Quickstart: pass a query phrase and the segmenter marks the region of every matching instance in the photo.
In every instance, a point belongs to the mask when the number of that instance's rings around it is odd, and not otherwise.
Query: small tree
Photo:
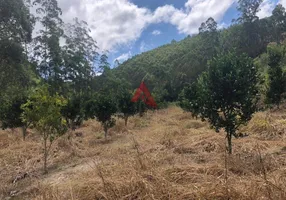
[[[129,117],[134,115],[136,114],[138,110],[136,105],[137,104],[131,101],[133,95],[132,94],[132,93],[127,90],[125,90],[121,92],[117,98],[118,100],[118,108],[119,112],[123,113],[125,122],[125,126],[127,126],[128,120]]]
[[[184,108],[190,111],[194,111],[193,115],[200,116],[204,121],[206,118],[217,132],[222,128],[224,128],[227,134],[228,148],[229,155],[232,153],[232,136],[235,136],[236,132],[240,125],[245,124],[251,119],[252,115],[255,111],[256,107],[258,89],[257,88],[257,69],[254,67],[252,59],[245,55],[237,56],[234,52],[230,52],[225,55],[222,55],[210,61],[208,70],[200,76],[196,85],[189,88],[195,90],[191,94],[196,95],[195,98],[186,93],[185,98],[182,103],[183,107]],[[185,104],[188,99],[189,104]]]
[[[62,107],[66,105],[66,100],[58,95],[51,96],[48,90],[48,86],[45,85],[37,89],[28,100],[28,102],[22,105],[23,112],[22,116],[23,122],[27,123],[31,123],[31,126],[39,131],[42,136],[44,143],[44,173],[47,173],[47,160],[49,151],[53,142],[60,136],[64,134],[67,130],[66,122],[61,115],[61,111]]]
[[[102,126],[103,126],[105,135],[105,140],[107,137],[107,133],[109,128],[113,127],[115,124],[115,119],[111,117],[117,112],[117,109],[116,104],[110,95],[102,94],[100,94],[96,96],[96,100],[91,100],[87,102],[86,106],[86,110],[87,118],[97,118],[98,121],[101,122]]]
[[[269,58],[268,65],[269,65],[268,72],[268,90],[266,94],[266,103],[269,104],[274,104],[278,106],[279,108],[279,105],[282,99],[282,95],[285,91],[285,76],[282,69],[280,65],[283,57],[283,51],[281,47],[277,45],[269,45],[267,49]]]
[[[85,111],[85,105],[88,100],[87,96],[79,96],[73,95],[69,97],[67,103],[63,108],[62,110],[62,114],[65,118],[70,129],[75,130],[76,128],[76,126],[80,126],[82,123],[84,119],[86,114]]]
[[[188,112],[192,112],[192,115],[193,117],[197,117],[198,116],[200,111],[200,107],[199,96],[198,84],[197,83],[193,83],[190,85],[185,87],[182,91],[179,96],[179,105],[184,111]]]

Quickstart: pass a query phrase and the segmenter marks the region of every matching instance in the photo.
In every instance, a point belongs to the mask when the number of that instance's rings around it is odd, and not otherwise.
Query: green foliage
[[[280,63],[282,59],[283,55],[283,51],[282,47],[274,44],[270,44],[269,46],[268,44],[267,52],[269,59],[268,64],[271,68],[274,67],[278,66]]]
[[[122,113],[123,113],[125,121],[125,125],[127,126],[127,122],[129,117],[135,115],[138,111],[138,107],[137,109],[136,103],[132,102],[131,100],[133,96],[133,94],[129,91],[125,89],[123,89],[117,97],[117,101],[118,111]]]
[[[282,99],[282,95],[285,91],[286,81],[285,73],[283,73],[283,71],[281,67],[281,61],[283,57],[283,50],[281,46],[273,44],[268,46],[267,52],[269,57],[269,59],[268,66],[269,64],[268,73],[268,89],[266,95],[266,103],[269,104],[276,104],[278,107]]]
[[[237,56],[235,52],[231,52],[220,56],[210,61],[208,70],[200,76],[196,84],[185,90],[185,95],[181,104],[184,109],[193,112],[194,115],[199,116],[204,120],[207,119],[217,132],[223,127],[227,133],[229,145],[229,153],[232,153],[231,141],[231,137],[234,136],[239,126],[248,122],[255,111],[256,107],[258,89],[257,86],[258,80],[257,73],[257,69],[254,67],[252,59],[244,55]]]
[[[241,12],[241,16],[238,20],[239,22],[246,23],[252,23],[257,20],[259,19],[256,14],[259,12],[260,6],[263,1],[264,0],[238,0],[238,5],[237,10]]]
[[[202,103],[200,98],[204,96],[199,94],[200,90],[199,92],[199,87],[200,85],[196,83],[192,83],[191,85],[185,87],[180,94],[179,99],[179,105],[183,110],[188,112],[192,112],[193,117],[197,117],[199,115],[200,107]],[[198,79],[200,80],[203,76],[203,75]]]
[[[33,27],[34,19],[30,13],[28,8],[23,0],[0,0],[0,39],[2,40],[3,38],[8,39],[12,42],[16,42],[20,46],[21,41],[22,42],[26,42],[24,43],[31,41],[32,31]]]
[[[96,43],[94,39],[90,36],[90,31],[86,22],[80,21],[75,17],[73,24],[66,24],[64,37],[66,41],[66,43],[62,50],[64,66],[63,67],[64,79],[66,83],[65,86],[64,94],[68,100],[67,105],[63,108],[62,112],[64,116],[67,120],[70,128],[74,129],[81,124],[84,119],[86,115],[85,110],[85,104],[90,98],[92,91],[92,87],[93,77],[95,74],[94,67],[94,63],[98,56]]]
[[[61,110],[66,104],[66,100],[62,97],[58,95],[50,95],[47,85],[37,88],[35,91],[30,97],[26,103],[22,105],[23,112],[22,116],[23,122],[28,123],[30,122],[32,127],[36,128],[42,135],[43,133],[44,138],[48,138],[52,142],[56,138],[66,132],[66,122],[63,118],[61,114]]]
[[[278,4],[275,8],[272,13],[271,20],[272,24],[273,22],[273,27],[275,38],[275,42],[280,43],[282,40],[282,33],[286,32],[286,15],[285,8],[280,4]]]
[[[150,91],[157,90],[166,90],[168,94],[164,95],[164,100],[169,101],[174,101],[178,98],[178,94],[186,83],[194,81],[200,73],[202,73],[206,68],[207,59],[213,56],[208,54],[202,44],[202,36],[195,36],[192,38],[186,38],[182,41],[166,45],[134,57],[131,59],[123,63],[118,67],[112,71],[117,78],[121,78],[127,80],[131,83],[131,89],[135,89],[139,86],[142,79],[146,74],[150,74],[145,80]]]
[[[64,37],[66,41],[66,43],[62,50],[64,65],[63,70],[64,76],[65,81],[69,81],[69,85],[67,90],[76,95],[90,92],[91,88],[91,84],[93,75],[95,74],[94,69],[94,62],[98,56],[96,43],[94,39],[90,36],[90,32],[87,23],[83,21],[79,21],[76,17],[73,24],[66,24]]]
[[[205,56],[206,56],[206,60],[212,59],[217,53],[217,52],[219,48],[219,33],[217,30],[217,23],[213,18],[209,18],[205,23],[202,23],[199,29],[199,34],[201,35],[202,41],[202,47],[201,47]]]
[[[62,78],[64,74],[62,68],[63,62],[63,58],[62,51],[60,45],[60,39],[63,35],[63,28],[62,30],[63,23],[60,17],[62,13],[60,8],[58,6],[57,0],[34,0],[33,5],[37,6],[37,19],[41,24],[44,28],[40,30],[38,35],[34,38],[33,59],[37,64],[37,68],[40,75],[53,87],[49,88],[54,92],[61,92],[63,89],[63,82]]]
[[[2,129],[11,128],[15,128],[20,127],[25,125],[26,124],[22,122],[21,115],[23,111],[22,112],[21,105],[25,103],[26,103],[26,98],[22,97],[23,98],[19,97],[17,98],[10,102],[11,101],[2,102],[1,106],[0,107],[0,117],[1,125]]]
[[[67,103],[63,108],[62,110],[62,114],[65,118],[68,124],[69,128],[70,128],[73,130],[75,130],[78,125],[79,127],[82,123],[86,115],[85,105],[90,99],[90,97],[81,95],[73,95],[68,98]]]
[[[109,70],[110,70],[110,64],[108,63],[108,59],[107,52],[105,52],[100,56],[99,65],[99,72],[103,73]]]
[[[241,23],[243,28],[241,32],[240,40],[242,45],[241,45],[243,52],[245,52],[250,56],[254,58],[255,57],[260,54],[263,49],[262,35],[261,33],[265,30],[261,29],[261,22],[263,21],[259,21],[259,17],[257,15],[260,9],[260,6],[263,1],[264,0],[239,0],[238,2],[238,6],[237,8],[241,15],[237,20],[237,22]]]
[[[117,112],[117,109],[116,102],[114,101],[112,96],[105,94],[97,94],[95,98],[87,102],[86,106],[86,110],[87,118],[96,118],[102,125],[104,129],[105,133],[105,139],[107,136],[107,130],[115,125],[115,119],[111,117]]]
[[[279,105],[282,99],[282,95],[285,91],[285,75],[282,70],[281,67],[272,67],[274,68],[269,68],[269,72],[268,70],[269,76],[269,87],[266,96],[266,103],[269,104],[273,104],[278,106],[279,108]]]
[[[54,95],[50,95],[49,89],[47,85],[45,85],[36,89],[36,90],[30,97],[26,103],[22,105],[23,112],[22,117],[23,122],[27,124],[31,124],[31,127],[35,128],[39,131],[43,138],[44,142],[44,172],[47,173],[47,161],[48,153],[53,142],[57,138],[64,134],[67,130],[66,122],[63,118],[61,114],[61,110],[66,104],[66,100],[62,97],[56,94]],[[50,145],[48,147],[47,144],[49,141]]]
[[[163,109],[168,107],[168,101],[167,99],[169,94],[167,90],[165,89],[160,89],[160,87],[156,87],[156,89],[155,87],[152,93],[152,96],[154,99],[157,105],[158,110],[159,109]]]
[[[19,87],[27,84],[28,79],[25,68],[28,68],[27,60],[24,51],[23,44],[27,44],[31,40],[32,28],[33,20],[32,22],[31,16],[28,9],[22,0],[13,0],[9,1],[1,0],[0,3],[0,47],[1,45],[0,52],[0,81],[1,89],[0,87],[1,96],[9,92],[12,87]]]
[[[10,1],[0,0],[0,53],[0,86],[1,84],[0,93],[0,116],[1,126],[3,129],[20,127],[25,125],[20,118],[22,111],[20,108],[21,104],[26,102],[27,94],[27,90],[33,85],[36,78],[32,65],[28,62],[26,45],[31,41],[33,25],[34,25],[34,17],[30,14],[29,9],[23,0],[12,0]]]

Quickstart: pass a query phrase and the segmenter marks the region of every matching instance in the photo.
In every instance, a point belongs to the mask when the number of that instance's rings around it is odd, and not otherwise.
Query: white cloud
[[[188,0],[185,5],[185,10],[181,10],[177,9],[172,6],[168,5],[159,8],[154,12],[153,20],[157,22],[165,22],[170,23],[176,26],[180,33],[191,34],[197,33],[198,29],[202,22],[207,20],[209,17],[213,17],[216,21],[220,21],[226,12],[234,2],[234,0],[222,0],[224,1],[218,0]]]
[[[257,14],[257,15],[260,19],[271,16],[272,12],[275,7],[276,3],[271,0],[264,0],[261,5],[260,7],[260,11]]]
[[[283,5],[285,8],[286,6],[286,0],[280,0],[279,3]]]
[[[166,5],[162,7],[158,7],[153,14],[152,18],[152,22],[154,23],[158,23],[162,22],[169,23],[176,12],[180,12],[179,10],[175,8],[171,5]]]
[[[153,12],[148,9],[143,7],[139,7],[128,0],[59,0],[59,5],[63,11],[63,17],[64,21],[70,21],[75,17],[86,21],[90,25],[92,35],[97,42],[99,47],[103,50],[115,51],[117,49],[122,45],[127,45],[135,41],[140,37],[143,30],[149,25],[163,22],[165,23],[169,23],[177,27],[178,31],[185,34],[193,34],[198,32],[198,29],[201,23],[211,17],[212,17],[219,22],[222,18],[227,10],[236,0],[190,0],[186,1],[185,7],[181,9],[178,9],[171,5],[167,5],[159,7]]]
[[[140,52],[143,52],[148,50],[148,48],[145,42],[143,40],[140,44]]]
[[[217,28],[219,29],[223,29],[228,27],[230,25],[223,22],[217,25],[219,26]]]
[[[131,58],[132,55],[130,51],[129,52],[121,55],[114,60],[114,61],[117,60],[121,63],[125,61],[130,58]]]
[[[116,47],[120,45],[125,45],[132,41],[136,40],[141,34],[141,33],[146,26],[149,18],[152,16],[149,10],[145,8],[140,8],[126,0],[71,0],[59,0],[59,4],[63,9],[63,17],[65,21],[70,21],[72,18],[77,17],[86,21],[89,25],[91,29],[91,33],[97,42],[99,47],[104,50],[111,50]]]
[[[143,40],[140,44],[139,49],[141,53],[144,52],[145,52],[152,49],[153,47],[154,49],[154,45],[152,44],[146,44]]]
[[[194,6],[198,3],[200,3],[204,1],[205,0],[189,0],[185,3],[185,7],[186,7],[190,8]]]
[[[161,31],[157,30],[155,30],[151,33],[154,35],[156,35],[156,36],[161,34]]]

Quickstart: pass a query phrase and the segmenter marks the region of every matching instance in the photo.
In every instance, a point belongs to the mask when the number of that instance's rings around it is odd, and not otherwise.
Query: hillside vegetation
[[[225,137],[223,133],[215,133],[208,124],[192,118],[190,114],[184,112],[178,107],[172,106],[167,109],[148,113],[142,118],[136,116],[131,119],[128,127],[124,127],[124,121],[120,120],[115,127],[110,130],[110,136],[107,141],[103,139],[104,132],[99,123],[93,120],[87,121],[76,131],[71,131],[64,137],[59,139],[53,146],[49,160],[49,172],[46,176],[42,174],[42,150],[40,137],[30,129],[26,141],[21,141],[19,130],[0,131],[0,157],[2,161],[0,165],[1,171],[0,199],[10,196],[14,199],[47,199],[51,200],[62,199],[83,199],[87,200],[102,199],[213,199],[271,199],[282,200],[286,198],[285,160],[286,150],[285,123],[285,112],[277,111],[257,113],[247,127],[241,128],[241,133],[249,135],[248,137],[239,138],[234,140],[234,154],[227,159],[228,171],[226,171],[225,164],[226,155],[225,148]]]
[[[267,49],[267,45],[272,42],[280,44],[285,39],[286,25],[285,19],[283,22],[284,24],[279,29],[280,32],[278,37],[276,30],[275,23],[280,8],[278,6],[271,17],[254,21],[241,18],[235,21],[244,23],[235,23],[227,28],[219,30],[215,21],[211,18],[201,24],[199,35],[189,36],[179,42],[173,41],[171,43],[133,57],[120,65],[114,71],[116,77],[128,80],[131,84],[132,88],[136,88],[144,77],[150,88],[154,91],[154,95],[158,96],[158,100],[173,101],[177,100],[180,92],[185,86],[194,82],[202,72],[207,69],[207,62],[214,57],[220,54],[235,50],[237,54],[245,53],[249,56],[259,61],[260,65],[257,65],[262,72],[268,67],[267,55],[265,56]],[[285,67],[285,58],[283,64]]]

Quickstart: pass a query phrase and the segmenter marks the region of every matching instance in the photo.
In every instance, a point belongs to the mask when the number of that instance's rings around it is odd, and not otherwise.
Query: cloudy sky
[[[238,14],[236,10],[236,0],[59,0],[59,5],[63,11],[63,16],[64,21],[68,22],[77,17],[87,22],[91,29],[91,33],[101,50],[105,50],[109,51],[109,58],[112,63],[116,58],[121,62],[135,55],[143,52],[171,42],[174,39],[178,41],[189,35],[197,33],[199,27],[202,22],[207,20],[207,18],[212,17],[219,23],[219,27],[226,27],[230,25],[232,19],[237,18]],[[260,18],[269,16],[277,3],[282,3],[286,8],[286,0],[265,0],[261,6],[261,10],[258,14]]]

